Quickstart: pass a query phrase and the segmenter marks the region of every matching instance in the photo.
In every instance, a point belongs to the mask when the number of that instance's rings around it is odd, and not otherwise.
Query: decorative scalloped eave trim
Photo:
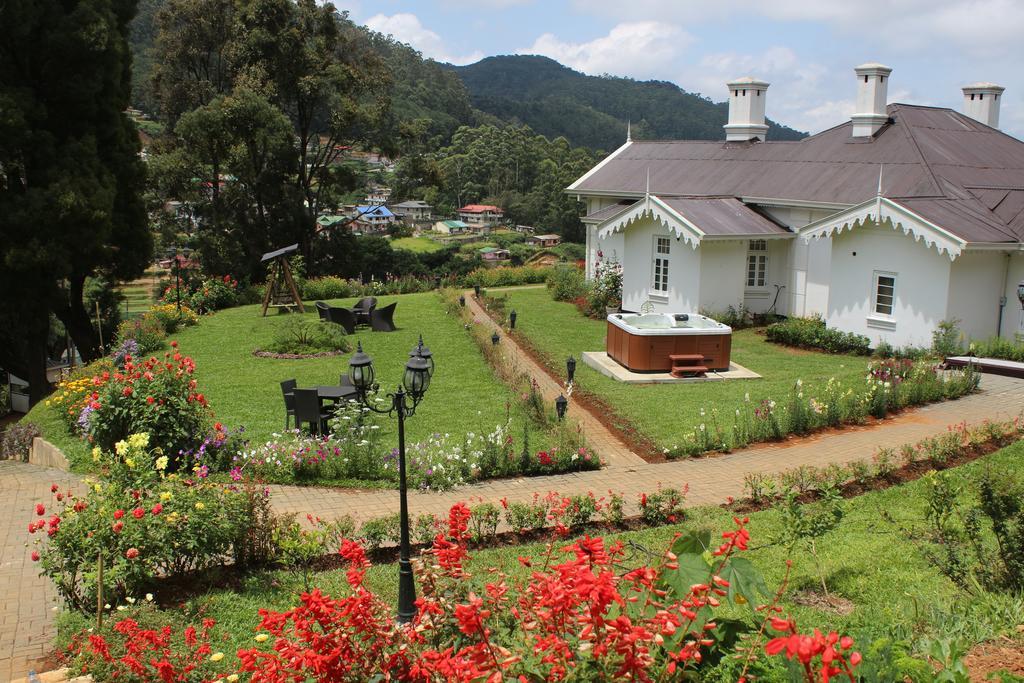
[[[683,223],[675,216],[656,205],[657,198],[652,197],[651,201],[645,202],[643,206],[632,208],[623,214],[597,226],[597,235],[599,239],[603,239],[614,233],[626,230],[635,222],[649,218],[671,230],[695,250],[700,244],[701,236],[694,233],[691,228]]]
[[[800,235],[807,244],[811,240],[840,234],[846,230],[853,230],[869,223],[881,227],[887,226],[894,230],[902,230],[904,234],[912,236],[915,241],[923,241],[928,248],[934,247],[940,255],[945,253],[952,262],[961,254],[964,246],[937,233],[932,227],[919,221],[918,217],[901,207],[897,210],[891,209],[889,200],[885,200],[886,204],[875,202],[854,216],[850,216],[817,226],[808,234]],[[905,212],[906,217],[900,216]]]

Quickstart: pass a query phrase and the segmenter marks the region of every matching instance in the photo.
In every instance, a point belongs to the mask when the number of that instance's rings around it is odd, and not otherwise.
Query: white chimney
[[[853,137],[870,137],[882,127],[888,120],[888,115],[886,110],[888,78],[892,71],[889,67],[876,63],[868,63],[855,67],[858,85],[856,112],[852,115]]]
[[[756,139],[764,140],[768,129],[765,120],[765,105],[766,93],[769,83],[749,77],[743,77],[727,83],[729,90],[729,110],[728,123],[724,126],[727,141],[748,141]]]
[[[964,98],[964,114],[992,128],[998,128],[999,122],[1000,98],[1005,88],[996,84],[987,82],[979,82],[962,87]]]

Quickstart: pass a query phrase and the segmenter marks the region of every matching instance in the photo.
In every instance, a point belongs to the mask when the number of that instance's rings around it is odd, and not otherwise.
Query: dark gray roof
[[[663,198],[662,201],[678,213],[684,216],[708,236],[747,236],[791,234],[791,232],[735,198]]]
[[[730,237],[791,234],[791,231],[775,222],[755,209],[732,197],[678,197],[662,198],[657,198],[689,221],[706,235]],[[620,202],[587,215],[583,220],[588,223],[602,223],[617,216],[644,200]]]
[[[883,196],[902,202],[912,200],[923,211],[953,222],[933,221],[969,242],[1024,241],[1024,142],[949,109],[893,104],[888,109],[891,121],[870,138],[852,138],[850,121],[797,142],[634,141],[572,187],[573,193],[642,196],[649,184],[649,192],[662,198],[677,196],[726,196],[854,205],[876,196],[881,169]]]

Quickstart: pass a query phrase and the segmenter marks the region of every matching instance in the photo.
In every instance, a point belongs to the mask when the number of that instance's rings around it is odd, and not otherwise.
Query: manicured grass
[[[401,249],[417,253],[429,253],[442,250],[444,246],[438,242],[428,237],[404,237],[398,239],[392,240],[391,245],[394,249]]]
[[[373,332],[361,327],[350,339],[353,349],[358,341],[372,358],[382,390],[393,391],[401,381],[408,355],[421,333],[435,360],[436,368],[428,393],[412,418],[407,421],[407,435],[412,441],[424,439],[432,433],[463,434],[470,431],[490,430],[504,421],[505,403],[511,392],[497,380],[455,316],[447,316],[437,293],[428,293],[378,297],[378,308],[397,302],[394,320],[399,329],[392,333]],[[260,306],[242,306],[202,318],[199,325],[175,335],[183,352],[193,357],[197,365],[196,376],[218,419],[229,427],[245,425],[248,438],[255,442],[266,440],[284,428],[283,401],[279,381],[295,378],[300,387],[338,384],[341,373],[347,373],[350,354],[335,357],[295,360],[255,358],[252,351],[268,342],[285,315],[260,316]],[[385,441],[395,438],[396,421],[390,420],[382,425]],[[352,305],[354,300],[331,300],[330,305]],[[308,303],[306,316],[316,319],[315,307]]]
[[[670,448],[680,443],[684,434],[715,418],[711,410],[717,410],[718,423],[725,430],[731,426],[734,413],[748,394],[755,405],[764,399],[772,399],[784,406],[798,378],[804,382],[803,390],[812,395],[833,376],[848,387],[859,386],[865,374],[867,360],[862,357],[826,354],[788,348],[769,343],[754,329],[733,332],[731,360],[761,375],[762,379],[743,379],[687,384],[625,384],[605,376],[581,363],[580,354],[585,351],[604,351],[607,322],[584,317],[572,304],[554,301],[546,289],[511,289],[500,295],[509,297],[506,308],[518,311],[516,330],[523,335],[564,374],[565,359],[571,354],[578,360],[575,378],[578,386],[601,397],[620,415],[662,447]]]
[[[917,540],[924,525],[926,480],[918,481],[853,498],[846,503],[846,514],[838,528],[819,541],[818,546],[830,592],[853,603],[853,610],[845,616],[794,603],[792,596],[801,590],[821,590],[812,556],[800,547],[792,551],[777,542],[781,532],[779,512],[770,509],[750,515],[751,549],[745,554],[764,574],[772,591],[782,582],[787,557],[794,561],[788,592],[782,604],[804,630],[817,627],[855,635],[864,654],[871,639],[887,636],[916,643],[927,637],[946,638],[972,644],[1012,630],[1024,617],[1024,596],[993,593],[969,598],[925,560]],[[219,648],[228,653],[251,645],[260,607],[282,609],[291,605],[302,588],[300,574],[283,571],[249,574],[237,590],[215,590],[191,600],[186,610],[214,618],[227,634],[227,641]],[[669,545],[677,531],[707,527],[717,533],[732,527],[732,514],[715,506],[690,510],[683,524],[606,536],[607,543],[617,540],[659,551]],[[493,579],[486,569],[494,566],[521,581],[531,572],[517,561],[518,556],[538,557],[545,551],[542,543],[473,552],[467,568],[479,586]],[[965,499],[970,499],[967,484],[988,467],[1021,472],[1024,467],[1024,440],[979,460],[948,472]],[[368,575],[369,584],[385,601],[396,603],[397,564],[375,566]],[[328,594],[342,594],[346,590],[342,571],[327,571],[314,576],[312,583]],[[90,625],[86,619],[70,613],[62,618],[62,638]],[[732,605],[728,612],[750,619],[750,611]],[[181,611],[175,610],[168,618],[180,618]],[[637,559],[623,564],[634,567]]]
[[[399,329],[392,333],[372,332],[362,327],[349,339],[353,348],[361,341],[366,352],[372,357],[382,391],[393,391],[402,380],[406,361],[420,334],[434,355],[436,369],[428,393],[406,425],[409,442],[425,440],[432,433],[460,435],[470,432],[486,434],[505,421],[506,403],[512,399],[511,391],[497,379],[456,316],[448,316],[437,293],[428,293],[377,297],[380,308],[397,301],[394,320]],[[197,380],[218,420],[230,429],[245,426],[247,439],[254,443],[265,442],[284,429],[284,407],[279,381],[295,378],[300,387],[338,384],[341,373],[347,373],[350,355],[286,361],[252,356],[253,350],[264,347],[274,337],[274,329],[286,322],[286,314],[261,316],[258,304],[225,310],[201,318],[199,325],[172,334],[181,351],[195,360]],[[87,459],[86,443],[67,433],[53,410],[39,402],[26,419],[40,425],[45,437],[70,455]],[[385,418],[381,423],[383,444],[396,443],[397,422]],[[352,305],[354,300],[331,300],[332,305]],[[305,315],[310,319],[317,319],[311,302]]]

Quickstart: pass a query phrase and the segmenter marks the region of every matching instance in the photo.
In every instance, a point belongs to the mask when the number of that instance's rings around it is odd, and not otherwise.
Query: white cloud
[[[425,56],[440,61],[459,65],[476,62],[484,57],[484,53],[478,50],[465,55],[456,55],[449,52],[450,47],[437,33],[424,26],[415,14],[407,13],[398,13],[390,16],[379,14],[372,16],[364,22],[367,27],[377,32],[392,36],[398,40],[407,43],[421,52]]]
[[[749,23],[758,16],[777,21],[822,23],[865,46],[880,47],[896,52],[912,53],[922,48],[955,46],[966,54],[978,56],[1012,55],[1019,47],[1020,36],[1024,31],[1024,3],[1019,0],[856,0],[718,0],[714,3],[701,0],[572,0],[572,6],[581,14],[609,16],[614,19],[637,17],[672,22],[686,21],[688,26],[706,20],[740,20]]]
[[[584,73],[600,75],[605,73],[642,78],[653,78],[654,74],[670,72],[683,48],[692,42],[693,38],[679,27],[664,22],[644,21],[618,24],[606,35],[587,42],[578,43],[563,41],[551,33],[546,33],[537,38],[531,47],[516,51],[521,54],[537,54],[547,56]]]

